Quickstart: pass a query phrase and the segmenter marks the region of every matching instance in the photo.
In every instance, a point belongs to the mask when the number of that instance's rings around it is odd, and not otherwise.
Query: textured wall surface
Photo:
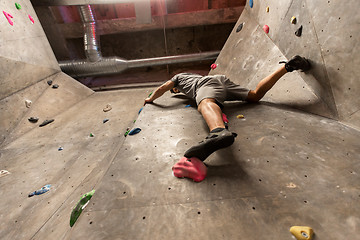
[[[288,228],[295,225],[313,227],[316,240],[356,239],[360,234],[360,173],[360,132],[348,125],[359,127],[358,43],[354,40],[359,38],[358,31],[357,1],[338,2],[332,1],[274,1],[254,1],[253,9],[247,6],[227,41],[217,61],[218,67],[210,73],[224,73],[235,82],[253,88],[264,77],[279,67],[278,61],[288,59],[296,53],[311,59],[313,69],[307,73],[294,72],[285,75],[258,105],[232,101],[225,104],[224,111],[229,120],[229,130],[239,133],[233,145],[212,154],[205,160],[208,171],[207,177],[200,183],[174,177],[171,169],[189,147],[196,144],[208,135],[208,129],[194,102],[180,94],[172,95],[168,92],[161,98],[139,110],[152,89],[144,88],[102,92],[95,93],[60,71],[36,17],[34,23],[28,23],[28,13],[32,14],[33,10],[28,1],[20,1],[23,10],[14,9],[14,3],[0,0],[1,9],[13,15],[14,25],[10,26],[4,14],[0,16],[0,81],[1,85],[0,110],[0,170],[7,170],[11,174],[0,176],[0,239],[215,239],[292,239]],[[73,227],[69,226],[70,214],[82,195],[94,189],[95,194]],[[28,194],[47,184],[51,184],[50,192],[29,198]],[[136,127],[143,129],[136,135],[124,137],[125,130]],[[38,124],[46,119],[56,119],[53,123],[40,128]],[[300,38],[293,35],[300,24],[305,28]],[[267,36],[261,28],[264,23],[271,27]],[[37,124],[27,121],[32,115],[40,118]],[[60,86],[56,90],[47,84],[48,79]],[[293,14],[299,20],[295,26],[289,23]],[[240,33],[235,30],[241,22],[246,23]],[[27,109],[24,100],[32,100],[32,105]],[[109,112],[103,110],[109,103],[113,107]]]
[[[277,68],[279,60],[286,60],[295,55],[300,55],[310,59],[313,69],[306,73],[293,73],[286,75],[266,97],[265,100],[276,103],[280,103],[288,105],[323,116],[330,117],[359,128],[360,124],[360,99],[356,96],[360,93],[359,70],[360,59],[359,44],[360,34],[359,30],[360,18],[358,11],[360,2],[356,0],[343,2],[337,1],[315,1],[305,0],[301,1],[286,0],[282,1],[254,1],[252,9],[248,3],[217,60],[218,66],[211,74],[224,73],[235,82],[253,88],[259,80]],[[304,26],[301,37],[297,37],[294,33],[300,26]],[[264,25],[268,25],[270,30],[267,35],[262,29]],[[240,32],[235,31],[241,23],[245,24]],[[292,24],[290,20],[293,16],[297,19],[296,24]],[[265,11],[269,6],[269,12]]]

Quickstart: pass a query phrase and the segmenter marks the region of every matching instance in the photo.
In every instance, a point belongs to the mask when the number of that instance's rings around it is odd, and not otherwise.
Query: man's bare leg
[[[198,107],[198,111],[201,113],[209,128],[210,132],[215,129],[218,128],[225,128],[225,126],[222,117],[222,111],[221,109],[213,98],[209,98],[201,101]]]
[[[185,152],[184,156],[188,158],[195,157],[203,161],[211,154],[219,149],[227,147],[231,145],[234,141],[236,134],[235,135],[226,129],[222,117],[222,112],[220,107],[216,103],[215,99],[209,98],[201,101],[198,107],[198,111],[201,113],[209,128],[210,133],[206,139],[198,144],[192,147]]]
[[[274,72],[260,81],[257,85],[256,89],[254,90],[250,90],[250,91],[246,100],[252,102],[257,102],[268,92],[283,75],[287,73],[287,71],[284,66],[283,66],[279,68]]]

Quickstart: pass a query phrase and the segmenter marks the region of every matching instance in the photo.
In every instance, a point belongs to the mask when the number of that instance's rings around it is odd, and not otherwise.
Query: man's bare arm
[[[150,97],[145,99],[144,106],[147,103],[151,103],[156,99],[160,97],[167,91],[172,90],[170,89],[174,88],[175,83],[173,81],[169,80],[156,89]]]

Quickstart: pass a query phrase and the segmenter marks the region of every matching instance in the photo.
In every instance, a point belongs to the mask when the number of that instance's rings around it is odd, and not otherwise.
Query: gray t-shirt
[[[203,76],[198,74],[190,73],[182,73],[175,75],[171,80],[176,84],[173,86],[190,98],[195,99],[196,99],[196,91],[205,83],[210,79],[214,78],[214,76]]]

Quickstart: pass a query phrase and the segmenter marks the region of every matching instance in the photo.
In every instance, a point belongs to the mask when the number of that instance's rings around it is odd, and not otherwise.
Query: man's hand
[[[152,103],[153,102],[150,98],[146,98],[144,101],[144,106],[148,103]]]
[[[155,90],[151,96],[145,99],[144,104],[151,103],[155,100],[161,96],[167,91],[168,91],[174,87],[174,82],[170,80],[169,80],[163,84]]]

